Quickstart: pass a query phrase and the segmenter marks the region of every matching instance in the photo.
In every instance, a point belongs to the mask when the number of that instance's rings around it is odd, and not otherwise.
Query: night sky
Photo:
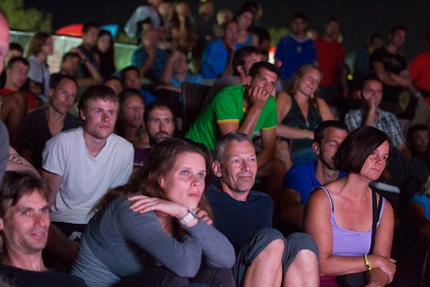
[[[344,39],[343,43],[349,52],[362,46],[369,35],[375,32],[381,32],[387,40],[389,28],[397,24],[405,25],[408,31],[403,53],[409,62],[417,54],[425,49],[424,41],[425,34],[430,28],[430,1],[424,0],[409,1],[405,0],[363,0],[359,1],[347,0],[310,0],[304,1],[294,0],[290,1],[284,0],[272,0],[258,1],[263,7],[264,14],[261,21],[264,26],[269,27],[289,26],[290,18],[294,12],[301,11],[307,15],[309,28],[313,28],[322,33],[324,21],[330,16],[336,16],[340,22],[340,29]],[[54,30],[69,24],[94,21],[102,25],[113,23],[117,23],[123,26],[137,6],[147,3],[140,0],[42,0],[25,0],[26,7],[33,7],[53,14],[53,26]],[[245,1],[230,0],[214,0],[216,11],[222,8],[228,8],[234,11]],[[198,0],[189,0],[193,15],[197,15]]]

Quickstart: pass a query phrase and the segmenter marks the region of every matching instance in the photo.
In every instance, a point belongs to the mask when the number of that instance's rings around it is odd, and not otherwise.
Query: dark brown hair
[[[89,88],[83,93],[78,104],[78,109],[86,111],[91,100],[99,100],[99,99],[107,101],[111,101],[115,103],[119,103],[119,99],[117,95],[115,93],[110,87],[102,85],[97,85]]]
[[[127,184],[115,188],[110,191],[97,203],[93,209],[101,211],[107,207],[109,203],[120,197],[132,194],[138,192],[144,195],[163,199],[167,199],[162,188],[159,184],[159,178],[171,171],[175,163],[180,155],[187,152],[200,154],[205,160],[207,173],[205,179],[205,187],[204,191],[208,190],[211,184],[211,170],[212,158],[210,153],[205,146],[187,139],[172,138],[168,138],[156,145],[152,150],[144,166],[131,176]],[[203,194],[199,204],[199,208],[203,209],[211,215],[211,211],[208,202]]]
[[[20,199],[24,196],[28,194],[32,194],[34,192],[38,192],[41,196],[47,200],[50,192],[47,183],[33,174],[28,172],[19,171],[6,171],[4,175],[3,180],[0,187],[0,218],[3,218],[7,212],[8,208],[17,204]]]
[[[391,141],[387,134],[376,128],[368,126],[364,126],[356,129],[349,134],[339,147],[335,155],[334,162],[336,169],[348,172],[349,173],[359,173],[368,157],[381,145],[386,141],[388,142],[390,147],[389,152],[389,157],[391,154]],[[388,173],[384,170],[380,177],[382,181],[388,179]]]

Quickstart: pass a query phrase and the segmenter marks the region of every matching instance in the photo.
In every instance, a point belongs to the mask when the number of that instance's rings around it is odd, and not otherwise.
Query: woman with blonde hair
[[[278,149],[288,149],[288,145],[284,144],[286,139],[291,140],[291,145],[290,147],[292,160],[294,164],[302,164],[309,162],[316,161],[316,156],[312,148],[314,130],[322,121],[333,120],[334,117],[325,101],[318,97],[319,84],[323,75],[317,66],[311,64],[307,64],[300,67],[293,75],[291,82],[287,91],[279,93],[276,98],[278,119],[277,136],[282,139],[277,145]]]

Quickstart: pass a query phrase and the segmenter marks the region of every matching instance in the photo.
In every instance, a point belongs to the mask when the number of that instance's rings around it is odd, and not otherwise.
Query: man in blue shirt
[[[338,179],[345,176],[345,172],[338,171],[334,166],[334,156],[339,146],[348,135],[348,131],[346,125],[338,121],[331,120],[325,121],[318,125],[314,132],[314,142],[312,147],[318,157],[318,161],[300,165],[294,165],[289,169],[284,178],[283,191],[281,199],[281,219],[288,224],[291,229],[295,231],[299,230],[303,230],[303,216],[304,206],[313,188]]]

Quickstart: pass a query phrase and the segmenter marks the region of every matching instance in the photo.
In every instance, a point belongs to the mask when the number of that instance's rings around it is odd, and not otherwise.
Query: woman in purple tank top
[[[305,232],[312,235],[318,246],[320,253],[321,286],[339,286],[335,277],[347,274],[365,272],[367,286],[377,287],[384,286],[392,281],[396,270],[395,261],[390,257],[392,242],[394,223],[393,209],[389,202],[380,196],[375,196],[377,203],[381,202],[381,209],[376,226],[376,232],[373,248],[371,252],[373,213],[373,195],[369,183],[378,179],[383,180],[387,177],[385,169],[391,148],[391,142],[387,135],[374,127],[364,126],[353,131],[341,144],[333,160],[336,169],[346,171],[347,175],[343,178],[315,189],[312,193],[306,205],[304,223]]]

